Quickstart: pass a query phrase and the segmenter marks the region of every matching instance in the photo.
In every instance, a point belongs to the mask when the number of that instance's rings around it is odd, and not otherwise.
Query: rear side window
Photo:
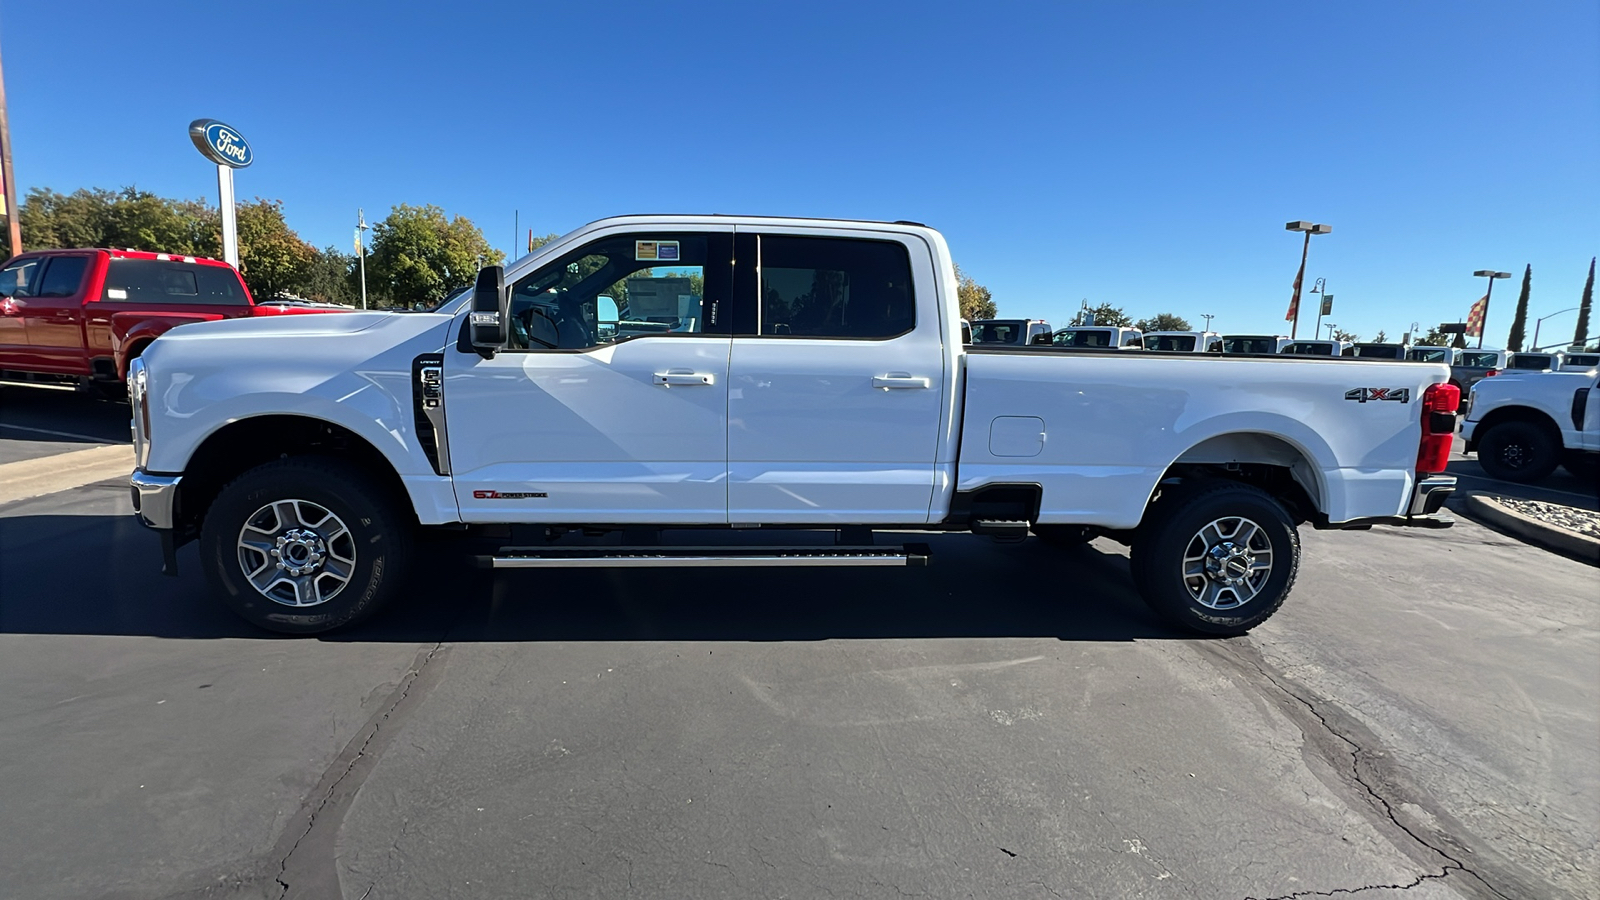
[[[909,255],[903,244],[891,241],[775,236],[762,236],[758,240],[760,281],[759,334],[765,336],[883,339],[910,332],[915,323],[914,296]]]
[[[1191,352],[1195,349],[1196,341],[1195,336],[1167,335],[1146,338],[1146,349],[1174,352]]]
[[[1052,342],[1054,346],[1089,348],[1106,348],[1112,346],[1110,332],[1101,330],[1077,330],[1065,329],[1055,333]]]
[[[1461,365],[1465,367],[1479,367],[1490,368],[1495,367],[1498,361],[1498,355],[1494,353],[1474,353],[1464,352],[1461,356]]]
[[[39,297],[71,297],[78,293],[89,260],[86,256],[56,257],[51,261],[42,278],[38,292]]]
[[[242,286],[232,269],[220,266],[209,266],[178,261],[139,259],[111,259],[107,273],[103,299],[112,302],[127,302],[244,305],[248,302]]]
[[[974,342],[980,344],[1015,344],[1020,343],[1021,330],[1019,326],[1013,323],[986,323],[978,326],[974,333]]]

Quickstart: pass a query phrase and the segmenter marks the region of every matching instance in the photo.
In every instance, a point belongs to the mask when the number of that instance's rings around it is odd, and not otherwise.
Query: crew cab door
[[[729,372],[729,514],[731,523],[923,523],[928,521],[935,482],[940,419],[947,377],[930,250],[917,238],[879,233],[766,229],[738,235],[739,304]]]
[[[39,370],[75,374],[88,373],[89,367],[84,326],[84,295],[94,255],[85,253],[50,256],[35,288],[35,296],[29,299],[24,319],[32,365]]]
[[[444,391],[449,462],[461,515],[466,522],[541,522],[579,524],[675,523],[716,524],[727,523],[726,432],[732,269],[732,228],[669,232],[609,231],[512,281],[508,348],[485,360],[463,342],[446,351]]]

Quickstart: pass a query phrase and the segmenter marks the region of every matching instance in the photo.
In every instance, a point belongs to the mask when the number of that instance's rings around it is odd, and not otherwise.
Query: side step
[[[678,567],[899,567],[928,565],[929,549],[924,543],[899,546],[770,547],[752,546],[724,547],[504,547],[495,556],[482,558],[491,568],[653,568]]]

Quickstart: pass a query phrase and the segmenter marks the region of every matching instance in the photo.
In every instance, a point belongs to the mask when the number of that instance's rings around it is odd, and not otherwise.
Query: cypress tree
[[[1595,258],[1592,256],[1587,279],[1582,293],[1578,315],[1578,319],[1573,340],[1574,345],[1583,346],[1587,338],[1589,320],[1592,304],[1592,300],[1595,275]]]
[[[1525,333],[1525,327],[1531,288],[1531,263],[1526,268],[1521,291],[1507,343],[1507,349],[1513,352],[1521,351]]]

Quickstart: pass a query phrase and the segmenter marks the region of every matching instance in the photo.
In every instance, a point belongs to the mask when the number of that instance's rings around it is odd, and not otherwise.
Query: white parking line
[[[45,457],[0,464],[0,504],[46,495],[117,477],[126,477],[132,472],[134,460],[132,447],[127,445],[111,445],[75,451]]]
[[[0,429],[8,429],[53,436],[70,438],[103,444],[108,443],[118,443],[119,439],[109,439],[90,435],[24,426],[7,423],[0,423]]]

